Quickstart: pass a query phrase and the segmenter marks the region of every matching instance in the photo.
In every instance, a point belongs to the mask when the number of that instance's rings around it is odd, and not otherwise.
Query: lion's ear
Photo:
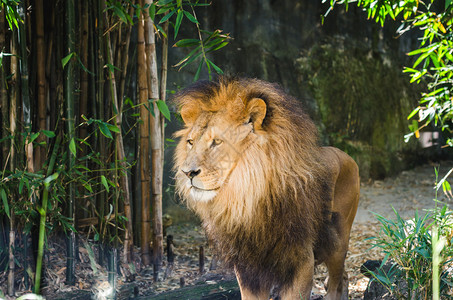
[[[250,118],[250,120],[253,124],[255,130],[261,129],[262,124],[264,119],[266,115],[267,108],[266,104],[263,99],[257,98],[253,98],[247,103],[247,107],[246,110]]]
[[[201,111],[199,107],[197,105],[193,104],[187,104],[181,107],[181,116],[183,120],[186,125],[190,125],[194,123],[198,117]]]

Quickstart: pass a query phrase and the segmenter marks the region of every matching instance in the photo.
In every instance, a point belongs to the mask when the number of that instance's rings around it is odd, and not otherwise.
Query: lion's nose
[[[187,175],[190,179],[194,179],[193,178],[201,173],[201,169],[197,169],[199,170],[192,170],[186,171],[182,170],[185,175],[186,173],[186,177]]]

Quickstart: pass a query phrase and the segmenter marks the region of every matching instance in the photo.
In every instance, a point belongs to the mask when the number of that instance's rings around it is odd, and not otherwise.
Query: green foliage
[[[417,122],[421,124],[417,126],[413,124],[409,127],[413,132],[406,136],[406,140],[414,135],[418,138],[419,130],[431,123],[441,128],[449,138],[446,144],[453,146],[451,123],[453,119],[453,107],[451,99],[453,91],[452,79],[453,75],[453,6],[451,0],[446,0],[444,5],[440,8],[437,1],[431,0],[426,1],[410,0],[386,0],[382,1],[366,0],[330,0],[332,10],[335,4],[344,4],[347,8],[350,3],[355,3],[368,12],[368,17],[383,25],[388,18],[395,20],[401,20],[402,24],[398,30],[398,35],[410,30],[417,29],[422,32],[418,48],[407,55],[414,56],[415,61],[412,66],[403,70],[411,76],[411,82],[418,83],[422,81],[427,83],[428,91],[422,94],[420,105],[409,114],[408,119],[418,116]]]
[[[181,26],[184,20],[188,20],[191,24],[195,25],[198,33],[198,39],[189,38],[176,41],[174,47],[188,48],[191,49],[186,56],[174,65],[180,69],[197,62],[197,70],[194,76],[194,81],[199,79],[203,66],[207,69],[210,79],[213,71],[220,75],[224,73],[212,60],[208,58],[208,54],[227,46],[231,38],[220,30],[210,31],[201,29],[195,10],[197,7],[210,5],[207,3],[202,3],[198,0],[194,1],[186,0],[160,0],[154,2],[148,7],[144,7],[148,12],[159,32],[165,34],[160,24],[164,23],[168,21],[172,25],[174,32],[174,39],[176,40],[180,32]]]
[[[451,247],[453,240],[451,233],[453,229],[453,212],[447,210],[447,205],[440,210],[434,210],[421,217],[416,213],[412,220],[404,220],[395,209],[396,220],[390,220],[376,214],[377,218],[381,224],[381,231],[380,236],[371,238],[373,246],[381,249],[386,256],[380,268],[374,272],[370,272],[375,280],[379,282],[384,286],[398,299],[431,299],[433,292],[433,257],[437,254],[438,261],[436,266],[440,270],[439,293],[441,297],[448,298],[448,293],[453,285],[451,268],[453,261],[453,248]],[[382,267],[387,263],[392,266],[386,268]]]
[[[9,28],[13,31],[14,27],[18,28],[19,26],[19,22],[23,22],[22,21],[17,10],[18,7],[20,2],[19,0],[1,0],[0,5],[0,11],[3,10],[5,11],[5,15],[6,19],[8,22]]]

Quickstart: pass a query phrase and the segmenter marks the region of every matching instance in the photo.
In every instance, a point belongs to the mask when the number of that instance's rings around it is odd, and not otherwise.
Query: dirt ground
[[[370,245],[366,238],[377,235],[379,231],[379,226],[372,212],[377,213],[387,218],[394,217],[392,206],[405,218],[413,218],[416,209],[421,214],[427,209],[433,208],[435,193],[434,187],[435,179],[434,164],[427,164],[386,179],[382,181],[370,181],[361,183],[361,194],[358,212],[351,234],[350,247],[346,264],[346,268],[349,275],[349,287],[350,299],[362,299],[369,280],[359,272],[360,267],[366,260],[382,258],[382,254],[376,249],[370,249]],[[192,215],[180,206],[174,206],[166,211],[174,220],[173,224],[167,228],[167,233],[173,235],[175,260],[171,268],[166,261],[158,281],[154,283],[152,268],[142,268],[137,250],[135,264],[131,265],[135,272],[131,277],[130,267],[121,268],[123,275],[118,277],[118,286],[134,282],[139,296],[150,295],[180,288],[182,280],[186,286],[201,282],[214,283],[222,280],[234,279],[232,272],[223,268],[220,263],[211,270],[214,258],[201,228]],[[46,258],[45,282],[43,292],[47,299],[57,299],[56,295],[66,292],[75,291],[88,291],[98,295],[98,299],[103,299],[102,294],[109,289],[107,278],[107,270],[96,262],[97,248],[87,243],[81,239],[79,246],[79,260],[76,268],[76,286],[69,286],[65,285],[65,274],[66,264],[64,246],[57,241],[49,243]],[[313,293],[319,295],[325,294],[324,283],[327,274],[325,266],[317,266],[314,283]],[[0,275],[0,298],[11,300],[16,298],[6,296],[6,272]],[[199,272],[199,254],[201,245],[204,249],[205,261],[205,271],[202,276]],[[440,165],[439,178],[443,177],[453,166],[453,162],[444,162]],[[17,284],[17,297],[26,292],[22,281]],[[438,199],[452,204],[440,191]]]

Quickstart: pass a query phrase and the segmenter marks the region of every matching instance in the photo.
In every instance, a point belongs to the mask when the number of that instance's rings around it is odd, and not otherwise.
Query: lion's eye
[[[192,139],[188,139],[187,142],[188,145],[193,146],[193,140]]]
[[[223,143],[223,140],[219,139],[215,138],[217,139],[214,139],[211,145],[211,147],[214,147],[219,145]]]

